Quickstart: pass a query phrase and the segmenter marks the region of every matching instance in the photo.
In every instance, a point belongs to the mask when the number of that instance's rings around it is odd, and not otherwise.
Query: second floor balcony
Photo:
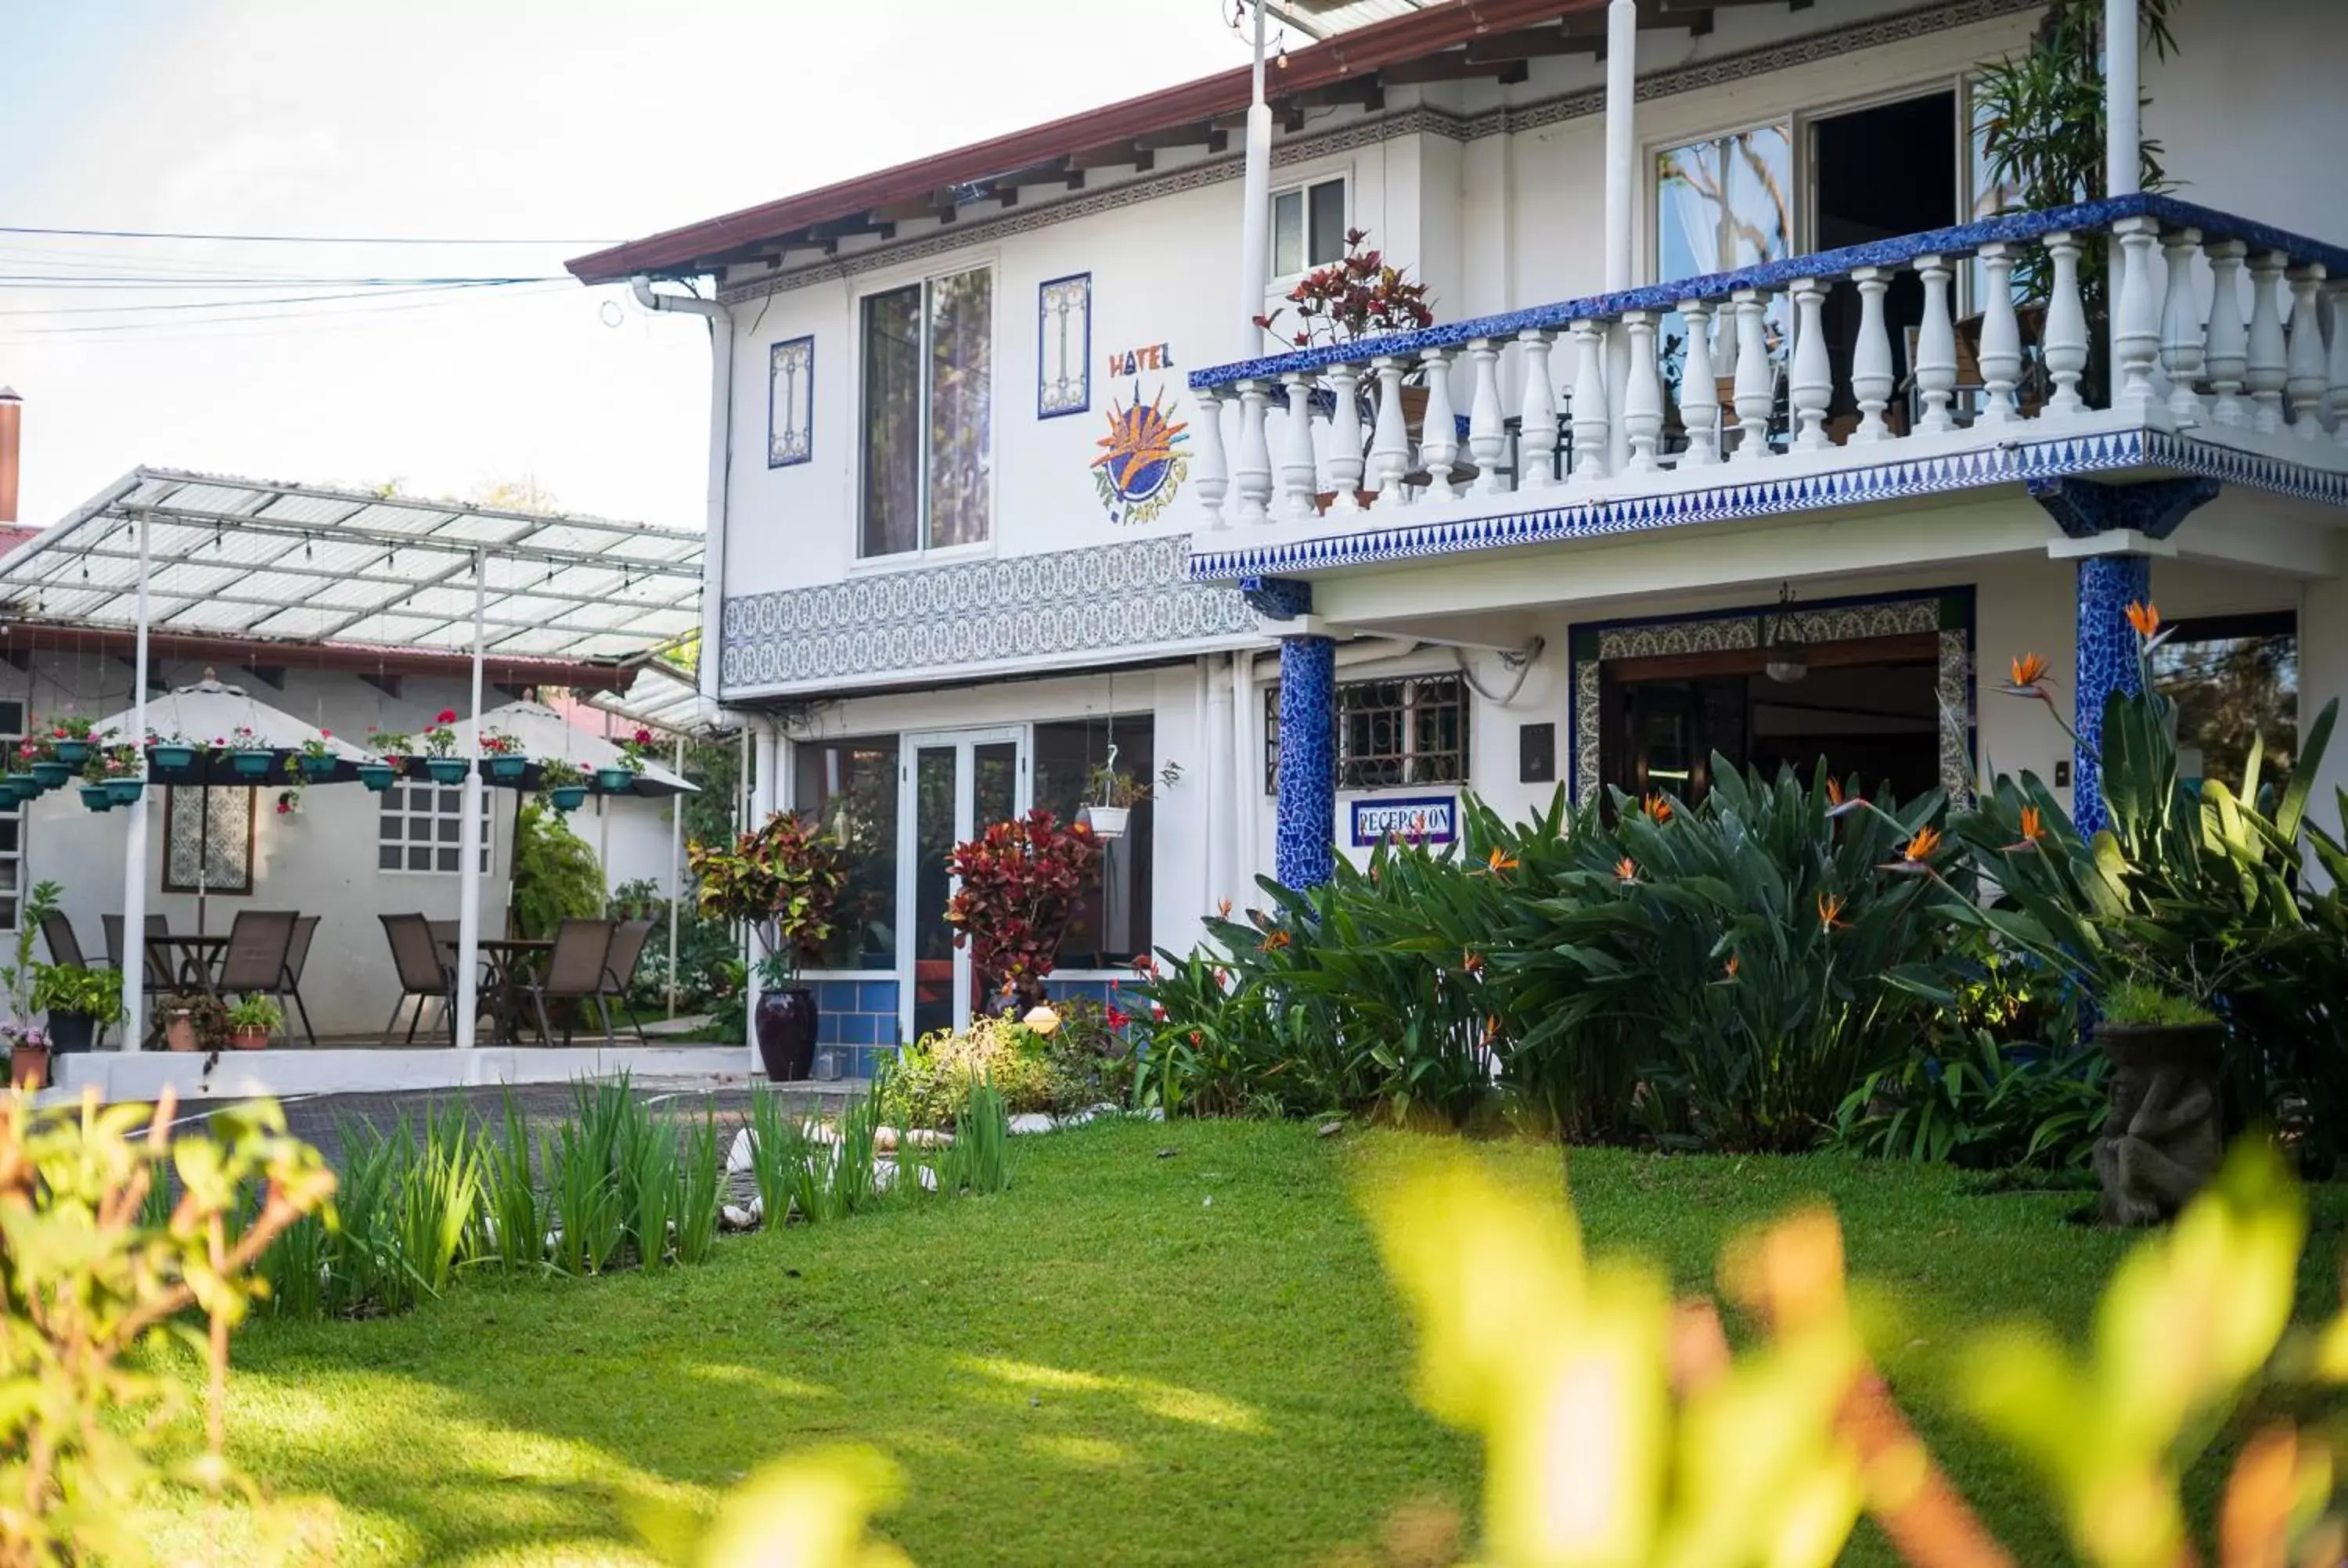
[[[2159,195],[2134,195],[1947,228],[1666,283],[1196,371],[1199,492],[1208,518],[1192,541],[1192,576],[1201,581],[1287,575],[1744,518],[1803,513],[2060,478],[2197,477],[2267,491],[2287,507],[2348,507],[2348,250]]]

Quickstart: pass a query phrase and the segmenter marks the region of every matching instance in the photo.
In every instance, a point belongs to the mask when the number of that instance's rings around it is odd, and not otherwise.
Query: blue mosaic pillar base
[[[2149,559],[2142,556],[2107,555],[2081,558],[2077,564],[2076,618],[2077,621],[2073,816],[2081,833],[2090,835],[2108,825],[2101,787],[2099,755],[2105,702],[2114,692],[2136,692],[2138,689],[2138,640],[2125,613],[2129,603],[2150,603]]]
[[[1326,883],[1334,876],[1335,785],[1334,697],[1334,641],[1323,635],[1302,635],[1286,637],[1282,642],[1279,752],[1274,874],[1282,884],[1299,890]]]

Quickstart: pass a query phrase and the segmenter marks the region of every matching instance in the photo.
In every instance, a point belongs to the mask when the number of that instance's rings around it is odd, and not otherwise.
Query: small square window
[[[1346,212],[1346,181],[1341,177],[1274,193],[1272,199],[1272,273],[1274,278],[1291,278],[1342,260],[1345,252]]]
[[[378,826],[378,869],[388,872],[415,873],[455,872],[461,866],[463,788],[413,784],[387,791],[381,796]],[[492,866],[491,835],[493,811],[489,792],[484,792],[480,807],[479,866],[485,874]]]

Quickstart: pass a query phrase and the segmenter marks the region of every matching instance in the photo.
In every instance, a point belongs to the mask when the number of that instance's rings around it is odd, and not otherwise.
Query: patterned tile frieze
[[[1950,589],[1869,600],[1793,607],[1759,606],[1711,616],[1612,623],[1594,630],[1594,639],[1575,641],[1569,685],[1573,798],[1580,803],[1597,799],[1601,790],[1601,666],[1615,660],[1754,649],[1762,645],[1764,621],[1772,639],[1781,630],[1806,645],[1932,631],[1940,637],[1935,693],[1941,714],[1939,759],[1941,786],[1954,802],[1968,800],[1972,787],[1974,715],[1971,616],[1968,609],[1960,626],[1948,626],[1947,602],[1956,599],[1970,606],[1971,589]]]
[[[728,599],[724,606],[721,680],[726,690],[743,691],[791,683],[1222,639],[1256,630],[1255,616],[1237,589],[1203,586],[1188,581],[1186,541],[1179,536],[1159,536],[1067,551],[873,573],[836,583]]]
[[[2091,835],[2108,824],[2101,789],[2100,752],[2105,702],[2111,693],[2138,690],[2137,638],[2126,614],[2128,604],[2151,601],[2148,558],[2116,555],[2082,558],[2077,563],[2073,815],[2079,831]]]
[[[1233,154],[1211,158],[1159,174],[1144,175],[1103,190],[1027,206],[983,220],[966,214],[955,224],[900,241],[889,241],[832,260],[720,288],[718,299],[730,304],[941,253],[1241,177],[1242,157]],[[1818,32],[1641,77],[1636,96],[1642,101],[1712,88],[1760,75],[2044,7],[2043,0],[1945,0],[1848,27]],[[1603,89],[1593,87],[1468,116],[1427,105],[1413,105],[1358,118],[1331,129],[1277,141],[1272,152],[1274,169],[1295,166],[1396,138],[1430,134],[1462,142],[1533,129],[1603,112]]]
[[[1354,532],[1288,543],[1194,553],[1189,566],[1194,580],[1219,581],[1636,533],[1688,524],[1764,517],[1870,504],[2068,475],[2159,466],[2322,504],[2348,507],[2348,476],[2248,454],[2166,433],[2133,430],[2004,446],[1974,453],[1916,459],[1796,477],[1741,482],[1662,496],[1603,500],[1508,515]]]

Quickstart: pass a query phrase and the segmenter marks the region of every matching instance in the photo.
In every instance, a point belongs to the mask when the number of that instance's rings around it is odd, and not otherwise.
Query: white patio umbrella
[[[591,778],[601,769],[622,767],[626,762],[620,745],[574,725],[551,707],[523,700],[484,712],[478,726],[482,734],[504,733],[518,743],[520,753],[532,764],[524,779],[524,787],[537,787],[539,774],[537,764],[552,760],[565,761]],[[695,785],[671,769],[647,759],[628,793],[647,798],[698,792]],[[475,725],[469,722],[454,725],[458,755],[471,754]]]
[[[355,781],[356,765],[369,760],[367,753],[251,695],[242,688],[222,683],[208,670],[201,682],[150,699],[144,705],[145,725],[165,743],[178,741],[201,749],[191,765],[176,769],[149,768],[158,782],[169,784],[266,785]],[[204,933],[208,901],[208,857],[202,846],[208,842],[209,790],[202,796],[197,866],[198,935]],[[110,732],[118,743],[139,743],[138,708],[97,721],[93,733]],[[234,749],[242,743],[283,753],[264,774],[241,771],[223,747]],[[293,760],[313,743],[322,745],[338,765],[325,776],[307,774]]]

